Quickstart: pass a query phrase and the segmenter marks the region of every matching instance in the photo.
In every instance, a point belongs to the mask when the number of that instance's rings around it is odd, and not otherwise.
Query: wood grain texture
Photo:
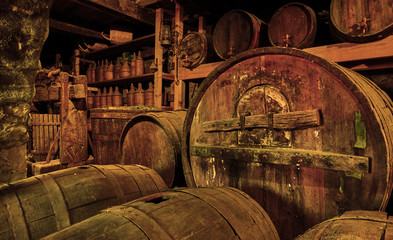
[[[119,140],[119,151],[121,158],[121,164],[139,164],[153,169],[158,172],[168,186],[172,187],[174,184],[178,186],[184,186],[184,177],[182,173],[181,160],[181,150],[180,143],[184,119],[187,111],[167,111],[165,112],[152,112],[137,115],[130,119],[125,125],[121,133]]]
[[[119,150],[119,144],[120,136],[124,127],[131,118],[139,114],[147,112],[144,110],[132,110],[120,107],[116,108],[106,109],[92,109],[90,117],[91,117],[92,133],[92,141],[94,146],[93,153],[95,159],[97,163],[102,164],[115,164],[120,163],[121,156]]]
[[[265,211],[251,198],[246,194],[238,190],[230,188],[205,188],[183,189],[179,188],[146,197],[102,211],[100,214],[49,236],[44,239],[67,239],[71,237],[75,239],[105,239],[109,236],[114,239],[265,239],[273,240],[279,238],[274,226]],[[103,222],[107,227],[96,228],[102,226]]]
[[[232,56],[250,49],[259,47],[267,38],[266,30],[267,26],[266,23],[259,19],[254,15],[245,11],[236,9],[226,13],[219,20],[214,28],[213,37],[213,42],[214,50],[221,59],[227,59]]]
[[[167,188],[161,177],[154,171],[146,167],[135,165],[124,166],[120,165],[87,165],[82,167],[70,168],[32,177],[5,185],[0,188],[0,206],[1,238],[10,239],[38,239],[96,214],[101,210],[112,206],[130,201],[143,196],[152,194],[166,190]]]
[[[330,8],[330,22],[331,32],[340,40],[348,42],[356,42],[360,43],[378,40],[389,36],[393,30],[393,0],[378,0],[374,1],[356,0],[332,0]],[[365,18],[365,25],[362,23]],[[365,30],[363,26],[366,26]]]
[[[392,187],[392,160],[393,129],[389,122],[393,122],[392,108],[393,104],[387,95],[368,79],[343,67],[300,50],[285,48],[272,47],[251,50],[240,54],[228,60],[215,69],[201,84],[197,93],[190,105],[184,124],[182,143],[182,156],[184,172],[188,186],[231,186],[243,190],[256,200],[268,213],[278,230],[281,239],[292,239],[310,227],[347,210],[361,209],[372,210],[382,210],[386,208]],[[204,131],[203,123],[241,117],[243,115],[284,114],[318,108],[322,117],[321,125],[291,131],[268,128],[254,128],[229,131],[209,132]],[[296,157],[296,152],[320,153],[322,156],[335,155],[339,167],[335,170],[294,165],[274,164],[275,160],[279,162],[286,159],[270,159],[271,163],[253,161],[253,154],[259,152],[276,152],[280,149],[285,149]],[[345,172],[351,164],[351,158],[341,158],[342,155],[359,157],[365,164],[368,158],[370,170],[360,174]],[[253,149],[244,156],[234,157],[237,153],[215,157],[214,147],[220,150],[233,149]],[[207,157],[192,155],[193,146],[198,147],[210,146],[212,154]],[[356,113],[361,116],[358,122],[364,124],[365,136],[356,129]],[[360,137],[366,142],[364,148],[354,147]],[[318,165],[318,159],[313,164]]]
[[[317,20],[316,15],[313,9],[301,3],[289,3],[279,8],[274,14],[269,22],[267,32],[269,40],[272,46],[293,47],[301,49],[313,46],[317,30]]]
[[[372,240],[383,239],[390,239],[390,232],[393,226],[392,218],[387,216],[386,212],[357,210],[359,211],[348,211],[339,216],[327,220],[311,228],[306,232],[294,239],[301,240],[336,239],[368,239]]]

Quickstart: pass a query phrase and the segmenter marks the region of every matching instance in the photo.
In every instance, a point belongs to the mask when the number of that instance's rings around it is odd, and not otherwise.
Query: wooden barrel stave
[[[119,151],[121,155],[121,164],[138,164],[149,167],[156,171],[164,180],[167,185],[171,186],[174,184],[178,186],[185,186],[184,177],[182,173],[180,140],[182,133],[182,128],[186,111],[168,111],[164,112],[153,112],[141,114],[133,117],[125,126],[120,136]]]
[[[100,214],[49,236],[45,239],[65,239],[71,236],[75,239],[83,239],[87,238],[102,239],[108,236],[118,239],[182,239],[186,238],[201,239],[279,239],[273,224],[263,209],[243,192],[229,188],[200,188],[198,189],[173,189],[169,191],[139,199],[125,204],[105,210]],[[95,228],[104,222],[111,228]]]
[[[80,167],[71,168],[32,177],[9,184],[0,188],[0,221],[3,227],[0,231],[2,238],[9,239],[38,239],[68,226],[97,214],[99,210],[130,201],[137,198],[159,192],[167,189],[161,177],[154,171],[143,166],[135,165],[126,166],[118,165],[89,165]]]
[[[237,9],[228,12],[221,17],[214,28],[213,35],[213,43],[214,49],[218,56],[223,59],[227,59],[232,56],[250,49],[253,49],[261,46],[267,38],[266,33],[267,24],[249,12]],[[240,39],[239,36],[243,36]]]
[[[90,114],[91,120],[92,136],[93,150],[93,154],[95,159],[95,163],[100,164],[116,164],[120,163],[120,158],[121,156],[119,150],[119,137],[124,127],[129,120],[133,117],[141,113],[147,112],[149,110],[136,110],[131,107],[126,108],[124,107],[113,107],[109,109],[92,109]]]
[[[392,112],[392,101],[376,86],[358,74],[322,59],[299,50],[282,48],[263,48],[245,52],[223,63],[204,80],[197,95],[190,105],[184,125],[182,154],[184,171],[188,186],[230,186],[239,188],[247,193],[264,207],[275,224],[282,239],[290,239],[310,227],[345,210],[360,209],[377,210],[386,208],[392,187],[391,149],[393,130],[389,124],[393,119]],[[272,120],[281,114],[286,117],[291,112],[306,113],[302,110],[319,109],[321,116],[320,123],[293,130],[276,130],[269,127],[254,129],[247,127],[247,119],[261,113],[268,125],[269,114],[263,115],[267,105],[272,111]],[[214,122],[217,126],[217,120],[238,118],[238,130],[208,131],[206,122]],[[357,136],[355,125],[357,112],[360,112],[360,118],[366,127],[366,148],[361,148],[361,135]],[[341,158],[359,161],[350,166],[337,161],[337,168],[333,168],[333,162],[324,163],[324,159],[337,159]],[[245,130],[241,130],[242,118],[239,114],[239,105],[246,114],[243,121]],[[266,104],[259,94],[261,86],[266,92]],[[360,148],[354,148],[359,138]],[[314,157],[308,161],[307,154]],[[248,109],[244,103],[250,103]]]
[[[388,217],[386,212],[358,210],[356,211],[348,211],[339,216],[327,220],[314,226],[301,235],[295,238],[296,240],[319,239],[376,239],[391,239],[393,236],[393,222],[390,216]]]
[[[331,31],[335,37],[342,41],[362,43],[378,40],[389,36],[393,30],[393,6],[391,0],[366,1],[362,0],[353,1],[339,0],[332,0],[330,7],[330,23]],[[363,26],[366,26],[364,33],[363,31]],[[366,24],[362,23],[364,18]]]
[[[290,3],[283,6],[276,11],[269,22],[267,31],[270,43],[274,46],[302,48],[312,47],[316,36],[317,26],[317,22],[316,15],[313,9],[306,5],[299,3]],[[286,36],[288,33],[288,37]]]

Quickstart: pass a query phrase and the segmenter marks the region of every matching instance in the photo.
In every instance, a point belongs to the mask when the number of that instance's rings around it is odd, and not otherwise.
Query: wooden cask
[[[247,239],[274,240],[279,238],[275,228],[265,211],[251,198],[246,194],[234,188],[203,188],[185,189],[179,188],[146,197],[118,206],[104,210],[100,214],[49,236],[45,239],[100,239],[135,239],[167,240],[172,239]]]
[[[0,221],[1,225],[0,232],[1,239],[38,239],[95,215],[101,210],[116,205],[120,204],[168,189],[162,179],[155,171],[143,166],[133,165],[128,166],[124,165],[87,165],[79,167],[70,168],[32,177],[5,185],[0,188]]]
[[[393,220],[390,216],[388,217],[386,212],[357,210],[358,211],[348,211],[341,215],[327,220],[313,227],[303,234],[297,237],[295,240],[310,240],[329,239],[333,240],[352,239],[366,239],[368,240],[393,239]]]
[[[378,40],[389,36],[393,30],[393,0],[376,0],[372,1],[360,0],[351,1],[347,0],[332,0],[330,7],[330,25],[332,34],[341,41],[361,43]]]
[[[237,9],[228,12],[221,17],[214,28],[213,35],[213,43],[214,49],[218,56],[223,59],[227,59],[241,52],[259,47],[267,39],[266,30],[267,26],[265,22],[261,20],[254,15],[248,12]]]
[[[154,169],[163,179],[167,186],[185,186],[184,176],[182,172],[181,159],[181,152],[180,141],[182,134],[183,123],[186,115],[186,111],[179,111],[153,112],[144,113],[133,117],[125,126],[120,137],[120,144],[121,164],[140,164]]]
[[[185,177],[189,187],[200,186],[229,186],[238,188],[249,194],[268,212],[282,239],[292,239],[314,225],[348,210],[384,210],[388,203],[392,188],[392,172],[393,128],[392,101],[381,89],[368,79],[339,65],[297,49],[291,48],[270,47],[250,50],[222,63],[202,82],[196,95],[190,105],[184,124],[182,143],[182,158]]]
[[[190,32],[185,35],[182,39],[179,46],[179,58],[183,67],[187,68],[192,69],[199,66],[199,65],[208,61],[212,61],[217,58],[213,46],[212,39],[212,35],[204,33],[196,32]]]
[[[292,47],[301,49],[313,46],[316,34],[317,28],[317,20],[316,15],[313,9],[308,6],[301,3],[289,3],[279,8],[274,14],[269,22],[268,27],[268,37],[270,42],[273,46]]]
[[[146,112],[148,110],[135,110],[135,108],[131,106],[132,107],[116,107],[95,109],[91,109],[90,113],[92,133],[93,153],[95,160],[96,164],[113,164],[120,163],[119,142],[120,136],[124,127],[131,118],[138,114]]]

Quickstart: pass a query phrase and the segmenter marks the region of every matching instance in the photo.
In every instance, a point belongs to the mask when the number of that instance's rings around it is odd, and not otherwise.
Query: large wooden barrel
[[[155,240],[184,239],[259,239],[273,240],[279,239],[277,232],[269,217],[261,207],[245,193],[233,188],[195,188],[193,189],[176,189],[146,197],[115,207],[102,211],[102,213],[47,237],[44,239],[103,239],[107,239],[109,235],[111,239],[147,239]]]
[[[390,216],[388,217],[386,212],[374,211],[365,211],[359,210],[357,211],[348,211],[341,215],[325,221],[313,227],[303,234],[297,237],[296,240],[317,240],[328,239],[332,240],[353,239],[366,239],[368,240],[393,239],[393,220]]]
[[[122,165],[86,165],[57,171],[32,177],[5,185],[0,188],[0,239],[38,239],[95,215],[100,210],[136,199],[140,197],[156,193],[167,189],[161,177],[153,170],[143,166],[135,165],[126,166]]]
[[[313,9],[308,6],[301,3],[289,3],[279,8],[274,14],[269,22],[268,27],[268,36],[270,43],[274,46],[293,47],[301,49],[313,46],[316,34],[317,28],[317,20],[316,15]]]
[[[266,32],[267,24],[256,16],[248,12],[237,9],[228,12],[221,17],[214,28],[213,35],[213,43],[214,49],[219,57],[223,59],[227,59],[241,52],[259,47],[267,39]]]
[[[183,123],[186,115],[186,111],[181,110],[179,111],[151,112],[137,115],[132,118],[125,126],[120,136],[120,150],[122,164],[140,164],[152,168],[161,176],[168,187],[177,186],[185,186],[184,176],[182,172],[181,157],[181,152],[180,141],[182,134]]]
[[[119,152],[119,143],[120,135],[124,127],[130,119],[138,114],[146,112],[148,110],[137,110],[133,107],[113,107],[109,108],[103,108],[91,109],[90,113],[92,133],[91,134],[93,146],[93,154],[95,159],[95,163],[100,164],[115,164],[120,163],[121,156]]]
[[[312,226],[347,210],[384,210],[388,203],[392,188],[392,173],[393,129],[392,100],[372,82],[359,74],[316,56],[294,48],[269,47],[251,50],[226,61],[213,70],[202,83],[188,110],[184,125],[182,141],[182,156],[184,172],[188,186],[231,186],[243,190],[256,200],[268,213],[275,225],[282,239],[291,239]]]
[[[202,33],[198,32],[190,32],[185,35],[182,39],[179,46],[179,58],[182,66],[186,68],[192,69],[207,61],[211,61],[215,58],[215,53],[213,49],[212,38],[211,34]]]
[[[388,36],[393,32],[393,0],[373,0],[375,1],[359,0],[352,1],[346,0],[332,0],[330,7],[330,25],[332,34],[341,41],[363,43],[378,40]]]

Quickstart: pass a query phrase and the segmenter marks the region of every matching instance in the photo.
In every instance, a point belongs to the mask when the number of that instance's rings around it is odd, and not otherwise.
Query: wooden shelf
[[[89,87],[99,87],[115,85],[124,85],[134,83],[154,81],[154,73],[149,73],[138,76],[129,77],[123,78],[110,80],[97,82],[91,83],[88,84]],[[174,77],[170,74],[163,74],[163,80],[173,81]]]
[[[83,53],[78,56],[85,59],[94,60],[100,60],[118,55],[119,55],[124,52],[131,52],[140,50],[143,48],[150,47],[154,48],[155,42],[155,34],[153,33],[154,34],[147,35],[143,37],[137,38],[125,43],[110,46],[101,50],[94,51],[87,53]],[[146,57],[150,57],[148,56],[143,56]]]
[[[310,53],[334,62],[351,69],[355,71],[360,71],[393,68],[393,36],[388,37],[378,41],[360,44],[356,43],[341,43],[304,49],[302,50]],[[179,79],[184,81],[195,79],[204,78],[219,65],[224,61],[211,63],[203,64],[192,70],[184,68],[179,68]]]

